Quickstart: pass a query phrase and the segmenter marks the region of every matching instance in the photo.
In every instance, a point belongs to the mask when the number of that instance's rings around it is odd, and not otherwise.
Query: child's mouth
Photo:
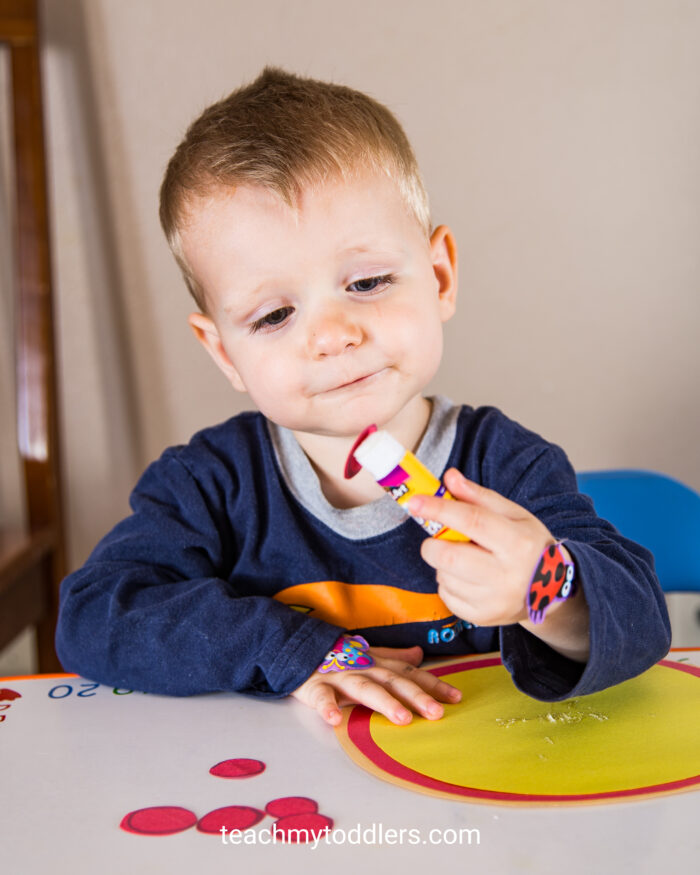
[[[386,368],[381,368],[380,370],[374,371],[352,380],[339,385],[329,391],[337,391],[359,386],[367,383],[385,373]]]

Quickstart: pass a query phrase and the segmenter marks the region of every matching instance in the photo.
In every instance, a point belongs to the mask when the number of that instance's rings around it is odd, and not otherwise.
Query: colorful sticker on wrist
[[[576,591],[574,563],[566,560],[561,549],[561,541],[546,547],[540,558],[528,590],[527,601],[527,608],[530,620],[535,623],[541,623],[544,619],[547,610],[553,602],[566,600],[572,596]]]
[[[362,636],[352,636],[346,635],[338,638],[332,649],[326,655],[323,661],[317,670],[322,673],[361,669],[368,668],[374,664],[373,658],[366,652],[370,645]]]

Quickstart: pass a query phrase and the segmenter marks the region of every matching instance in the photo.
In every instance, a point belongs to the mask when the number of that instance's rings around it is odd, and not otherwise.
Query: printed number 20
[[[72,694],[73,690],[73,686],[66,684],[62,684],[51,689],[48,693],[49,697],[56,699],[64,698]],[[79,697],[87,697],[96,695],[95,691],[99,685],[98,683],[83,683],[80,690],[75,694]]]

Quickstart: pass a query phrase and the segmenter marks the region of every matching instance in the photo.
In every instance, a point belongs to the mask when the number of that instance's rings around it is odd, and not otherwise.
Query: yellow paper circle
[[[445,708],[445,715],[439,722],[416,718],[409,727],[398,727],[376,712],[369,719],[369,740],[360,746],[365,756],[376,746],[379,756],[369,755],[369,759],[386,767],[385,756],[400,767],[394,772],[403,783],[407,778],[407,770],[419,774],[412,779],[423,790],[431,781],[494,794],[513,794],[520,801],[547,797],[590,798],[608,794],[651,793],[683,788],[700,779],[700,676],[672,663],[660,663],[642,675],[604,691],[559,703],[543,703],[518,692],[505,668],[500,664],[469,668],[463,662],[457,671],[440,676],[462,691],[462,703]]]

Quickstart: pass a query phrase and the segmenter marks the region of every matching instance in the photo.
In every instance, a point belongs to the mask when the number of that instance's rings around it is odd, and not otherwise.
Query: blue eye
[[[367,294],[376,291],[380,291],[395,282],[395,277],[391,274],[387,275],[364,278],[356,281],[349,286],[347,290],[361,294]]]
[[[269,313],[251,324],[250,329],[250,333],[256,333],[260,331],[270,331],[280,327],[289,317],[293,311],[293,307],[281,307]]]

